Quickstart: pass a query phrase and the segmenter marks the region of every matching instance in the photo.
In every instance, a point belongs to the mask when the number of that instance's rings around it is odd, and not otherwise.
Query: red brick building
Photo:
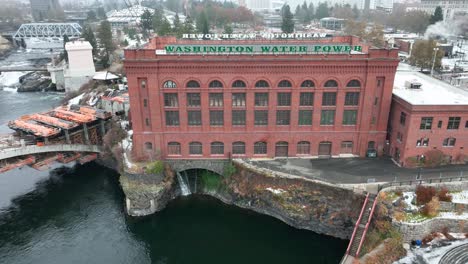
[[[418,161],[426,155],[427,151],[436,149],[442,151],[453,162],[462,162],[467,153],[468,139],[468,92],[460,88],[455,87],[426,75],[415,72],[397,72],[394,86],[389,131],[389,154],[399,163],[406,166]]]
[[[153,152],[159,154],[165,159],[197,159],[239,157],[253,158],[287,156],[291,157],[328,156],[364,156],[369,148],[376,148],[381,155],[385,144],[394,77],[398,61],[398,50],[371,49],[354,37],[344,36],[312,40],[205,40],[177,40],[171,37],[154,39],[143,49],[125,50],[125,67],[128,79],[132,120],[134,152],[138,157],[146,157]]]

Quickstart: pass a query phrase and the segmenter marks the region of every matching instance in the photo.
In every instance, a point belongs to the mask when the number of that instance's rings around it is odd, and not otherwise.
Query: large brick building
[[[141,158],[158,155],[165,159],[197,159],[239,157],[256,158],[286,156],[292,157],[335,156],[364,156],[369,148],[376,149],[381,155],[385,144],[394,77],[398,63],[397,50],[371,49],[354,37],[342,36],[309,40],[177,40],[173,37],[155,38],[144,48],[125,50],[125,67],[128,79],[133,131],[134,154]]]
[[[426,155],[429,150],[440,150],[453,162],[462,162],[467,154],[468,138],[468,91],[448,84],[421,73],[398,71],[395,78],[389,130],[389,153],[395,161],[403,165],[409,165],[418,161]]]

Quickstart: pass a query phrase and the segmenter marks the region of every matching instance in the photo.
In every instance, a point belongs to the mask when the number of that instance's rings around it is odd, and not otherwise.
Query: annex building
[[[376,149],[380,156],[384,151],[394,78],[398,62],[398,50],[373,49],[351,36],[338,36],[310,39],[276,40],[272,39],[208,40],[177,39],[173,37],[155,37],[145,48],[125,50],[125,65],[128,81],[133,132],[133,149],[135,156],[144,159],[159,155],[164,159],[224,159],[230,157],[260,158],[273,157],[342,157],[365,156],[368,149]]]
[[[389,129],[389,140],[390,146],[388,154],[392,156],[395,161],[405,166],[409,166],[420,161],[430,154],[429,150],[439,150],[447,157],[446,163],[463,163],[467,154],[468,138],[468,91],[451,85],[419,72],[413,72],[397,71],[395,79]]]

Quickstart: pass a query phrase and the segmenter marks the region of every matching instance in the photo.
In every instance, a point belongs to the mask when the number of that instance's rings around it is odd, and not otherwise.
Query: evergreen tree
[[[96,20],[97,16],[96,18],[96,13],[92,10],[91,10],[87,12],[87,20],[92,21]]]
[[[437,6],[434,13],[431,17],[430,20],[430,24],[434,24],[438,22],[439,21],[443,21],[443,17],[442,8],[439,6]]]
[[[160,31],[159,30],[159,28],[163,22],[163,18],[165,18],[164,14],[161,8],[156,8],[152,18],[153,30],[156,32]]]
[[[183,27],[180,21],[180,19],[178,14],[177,12],[174,18],[173,25],[173,30],[172,30],[176,35],[179,39],[182,35],[182,27]]]
[[[205,12],[206,11],[202,11],[198,16],[196,21],[197,31],[204,34],[209,34],[209,24],[207,16]]]
[[[105,19],[107,18],[106,13],[103,7],[99,7],[97,10],[97,16],[101,19]]]
[[[189,16],[187,16],[184,22],[182,32],[184,34],[189,34],[194,33],[194,31],[193,22]]]
[[[64,34],[66,35],[63,35],[63,39],[64,51],[64,58],[67,63],[68,63],[68,54],[65,48],[66,43],[70,41],[68,35]]]
[[[282,24],[281,28],[284,33],[290,33],[294,32],[294,27],[293,14],[291,13],[289,5],[287,5],[287,4],[283,6],[282,11]]]
[[[325,3],[319,3],[319,7],[318,5],[316,13],[316,18],[319,19],[326,17],[329,17],[329,11],[327,2],[323,2]]]
[[[315,18],[315,8],[313,3],[311,2],[309,5],[308,10],[308,14],[311,21]]]
[[[113,52],[115,49],[112,38],[112,34],[111,27],[110,23],[106,20],[105,20],[103,21],[102,21],[99,28],[98,35],[100,42],[101,46],[105,49],[106,55],[109,59],[109,54]]]
[[[83,31],[82,36],[85,40],[89,42],[93,48],[93,51],[92,49],[93,56],[97,54],[97,42],[93,31],[92,30],[90,26],[86,26]]]
[[[299,3],[296,7],[294,15],[296,18],[300,17],[302,15],[301,11],[302,11],[300,6]]]
[[[310,23],[312,19],[311,14],[310,14],[308,9],[309,9],[305,0],[304,2],[301,9],[302,9],[302,13],[303,15],[302,19],[303,23]]]
[[[162,20],[161,24],[159,25],[158,30],[157,32],[159,36],[164,36],[170,34],[172,31],[171,25],[169,21],[164,17]]]
[[[233,33],[233,29],[231,25],[230,24],[226,24],[224,27],[224,32],[222,33],[227,34],[231,34]]]
[[[151,29],[153,25],[153,16],[149,10],[147,9],[145,9],[145,10],[141,16],[140,21],[141,19],[141,25],[143,33],[144,36],[147,37],[149,32]]]

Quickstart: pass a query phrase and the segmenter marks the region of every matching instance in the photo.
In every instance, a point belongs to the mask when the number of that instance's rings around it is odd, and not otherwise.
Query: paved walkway
[[[333,183],[352,184],[374,182],[390,182],[395,181],[415,180],[420,169],[410,169],[398,167],[388,158],[344,158],[322,159],[307,159],[291,158],[289,159],[261,160],[249,161],[251,164],[273,170],[300,176],[318,179]],[[453,165],[436,168],[424,168],[420,170],[421,179],[445,177],[458,177],[462,172],[464,176],[468,175],[468,165]]]

